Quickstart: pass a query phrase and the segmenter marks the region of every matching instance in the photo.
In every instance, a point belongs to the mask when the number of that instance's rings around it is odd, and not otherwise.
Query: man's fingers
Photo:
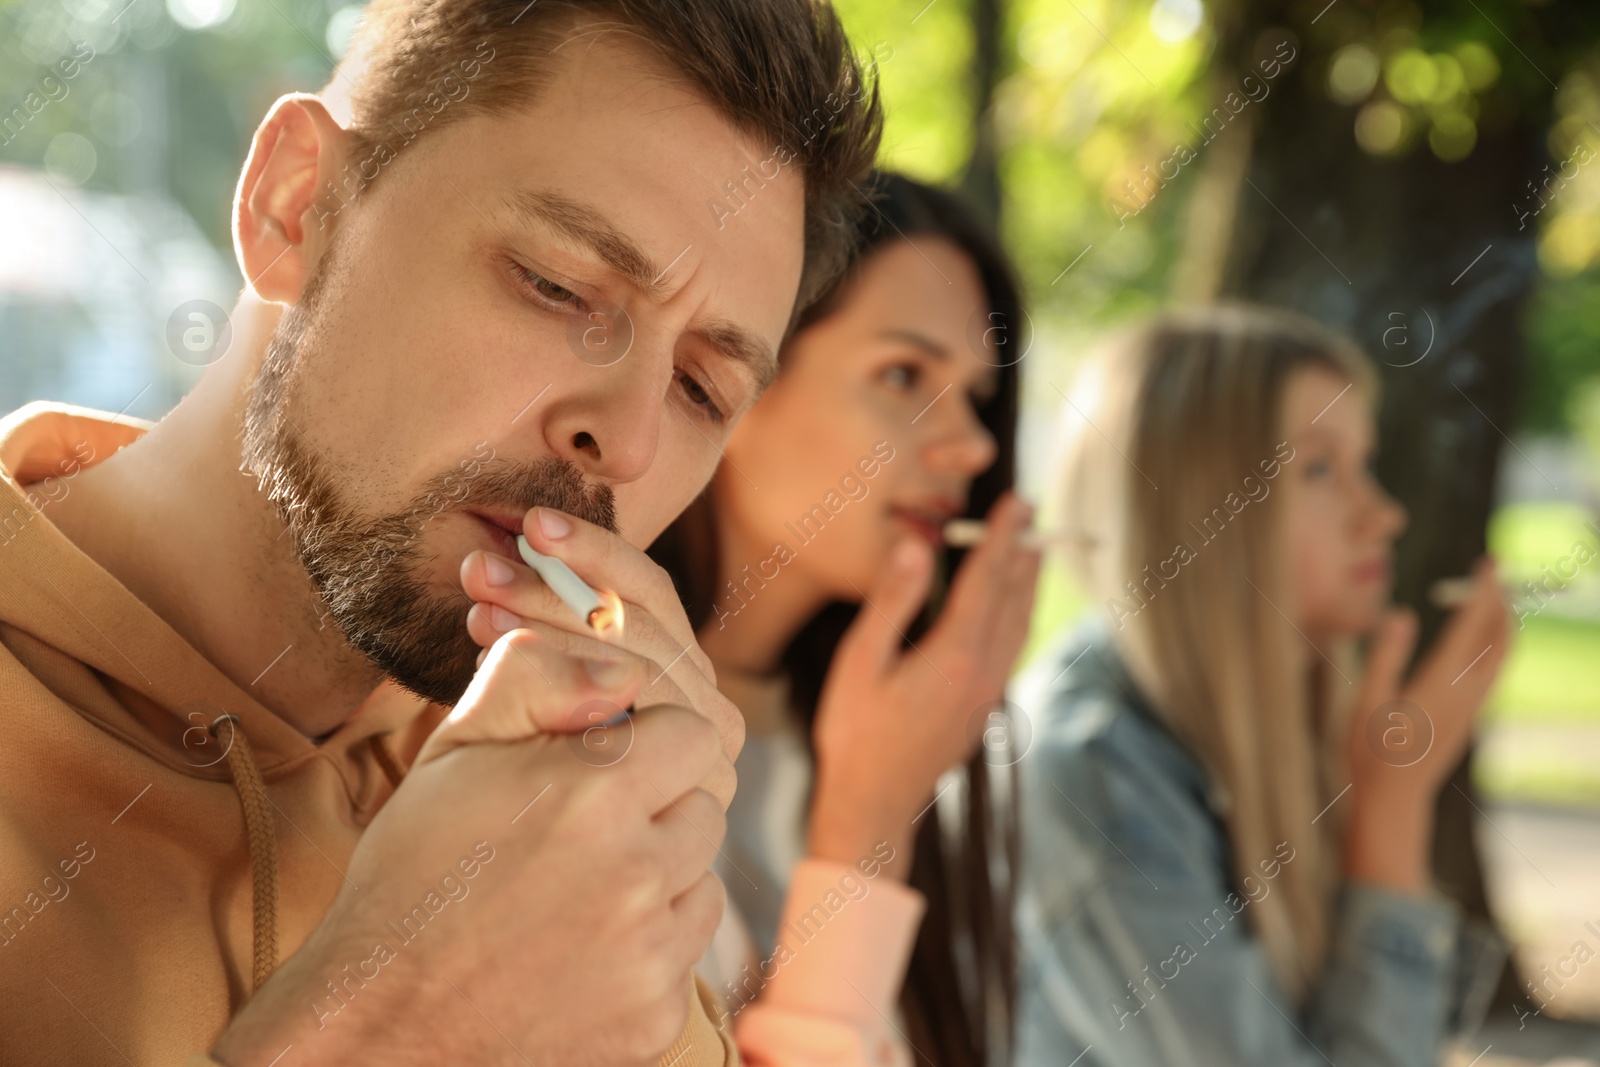
[[[932,548],[924,540],[907,537],[895,545],[882,575],[868,592],[856,618],[842,639],[837,654],[847,671],[863,670],[875,675],[882,672],[899,654],[905,632],[929,594],[934,564]]]
[[[726,817],[718,799],[703,789],[696,788],[676,798],[653,819],[664,854],[668,857],[666,876],[667,896],[675,898],[692,887],[709,868],[726,834]]]
[[[708,870],[692,886],[673,901],[672,908],[676,919],[679,942],[677,958],[682,961],[686,969],[693,966],[704,953],[722,918],[726,902],[726,891],[721,881]]]
[[[474,602],[466,617],[468,634],[479,645],[486,648],[511,629],[541,625],[570,633],[578,640],[592,640],[627,649],[659,663],[699,667],[707,661],[697,645],[686,651],[650,609],[624,597],[625,622],[622,629],[609,631],[603,638],[594,631],[528,566],[482,551],[467,555],[462,566],[463,591]],[[491,570],[510,577],[496,584],[489,583]]]
[[[666,631],[678,648],[688,648],[687,654],[702,672],[713,677],[710,661],[697,646],[674,585],[665,571],[638,548],[619,535],[564,512],[542,507],[530,510],[524,517],[524,535],[533,549],[559,558],[590,585],[626,594],[623,599],[645,608]]]
[[[464,557],[460,574],[463,592],[474,604],[474,613],[488,615],[495,606],[508,616],[544,619],[563,623],[574,629],[590,630],[587,625],[525,562],[509,560],[497,554],[479,550]],[[473,616],[469,614],[469,631],[478,642],[487,648],[506,627],[475,629],[471,626]]]
[[[646,661],[623,650],[602,646],[604,656],[573,657],[531,629],[518,629],[505,634],[489,649],[485,661],[459,702],[419,751],[418,766],[458,745],[486,741],[516,741],[544,732],[572,732],[585,730],[631,704],[648,678]]]
[[[503,610],[479,604],[468,613],[469,629],[478,641],[478,633],[486,628],[507,628],[492,630],[491,645],[512,630],[526,630],[536,635],[554,649],[574,658],[603,660],[613,657],[624,657],[643,666],[643,685],[635,696],[640,707],[663,703],[695,708],[700,703],[690,698],[656,657],[674,655],[683,650],[670,648],[654,652],[613,644],[593,635],[565,629],[540,620],[497,615]]]
[[[744,723],[736,707],[715,689],[714,679],[697,669],[694,662],[705,658],[697,644],[686,648],[678,644],[652,613],[641,609],[631,613],[622,635],[604,640],[582,627],[568,628],[541,618],[516,616],[501,603],[478,602],[467,614],[468,632],[478,644],[491,645],[506,631],[529,628],[572,656],[609,656],[613,649],[639,656],[647,665],[648,679],[636,698],[636,707],[670,704],[697,709],[717,726],[730,761],[736,758],[743,744]],[[731,768],[718,776],[717,794],[731,796]],[[480,667],[487,656],[479,655]],[[538,584],[530,572],[529,581]]]
[[[667,705],[658,705],[637,711],[631,716],[632,738],[626,755],[616,762],[616,767],[631,778],[646,810],[653,815],[668,809],[677,797],[701,785],[726,759],[717,730],[705,717],[689,709]]]

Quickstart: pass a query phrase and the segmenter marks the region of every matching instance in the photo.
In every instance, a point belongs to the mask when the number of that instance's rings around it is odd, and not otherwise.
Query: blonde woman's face
[[[1311,640],[1319,642],[1364,633],[1377,623],[1392,594],[1393,542],[1406,525],[1406,510],[1383,491],[1369,469],[1377,447],[1369,398],[1345,378],[1323,369],[1303,369],[1290,377],[1283,404],[1283,435],[1294,449],[1293,460],[1286,464],[1285,506],[1298,626]]]

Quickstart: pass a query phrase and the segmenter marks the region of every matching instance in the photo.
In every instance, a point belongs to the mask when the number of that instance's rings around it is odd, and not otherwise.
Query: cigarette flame
[[[620,636],[624,627],[625,615],[622,599],[614,592],[602,589],[597,591],[603,605],[590,612],[587,620],[592,629],[603,636],[614,631],[616,636]]]

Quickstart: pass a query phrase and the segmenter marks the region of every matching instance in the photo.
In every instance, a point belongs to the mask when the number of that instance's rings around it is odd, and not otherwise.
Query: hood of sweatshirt
[[[422,712],[428,703],[395,687],[383,687],[361,710],[319,746],[225,676],[113,576],[85,554],[41,514],[38,504],[70,494],[72,476],[134,441],[152,424],[57,403],[35,402],[0,420],[0,568],[6,579],[0,598],[0,624],[98,674],[116,704],[90,700],[81,712],[178,773],[219,780],[228,777],[195,729],[225,711],[239,717],[263,772],[270,775],[300,760],[319,756],[342,759],[355,742],[392,730]],[[352,780],[352,803],[364,801],[365,782]],[[368,760],[344,768],[359,777]]]
[[[176,1062],[208,1045],[252,988],[305,939],[342,887],[357,891],[344,873],[355,843],[445,710],[386,682],[321,744],[306,737],[226,676],[48,520],[40,505],[71,493],[73,476],[138,439],[152,424],[62,404],[35,402],[0,420],[0,1003],[30,1006],[0,1028],[0,1060],[33,1063]]]

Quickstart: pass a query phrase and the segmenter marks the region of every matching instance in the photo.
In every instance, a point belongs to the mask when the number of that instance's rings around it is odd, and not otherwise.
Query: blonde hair
[[[1283,841],[1294,850],[1263,897],[1246,909],[1279,980],[1296,1003],[1302,1002],[1327,953],[1332,897],[1338,878],[1337,813],[1317,818],[1344,784],[1343,733],[1354,678],[1352,644],[1321,651],[1338,664],[1339,678],[1292,625],[1294,596],[1282,512],[1272,497],[1273,480],[1294,467],[1282,411],[1287,382],[1301,368],[1319,368],[1348,380],[1375,405],[1379,384],[1371,364],[1355,345],[1300,315],[1263,308],[1225,305],[1166,314],[1108,339],[1087,362],[1066,412],[1061,505],[1065,527],[1076,534],[1067,557],[1095,600],[1104,605],[1118,653],[1157,714],[1209,772],[1229,837],[1236,881],[1255,873]]]

